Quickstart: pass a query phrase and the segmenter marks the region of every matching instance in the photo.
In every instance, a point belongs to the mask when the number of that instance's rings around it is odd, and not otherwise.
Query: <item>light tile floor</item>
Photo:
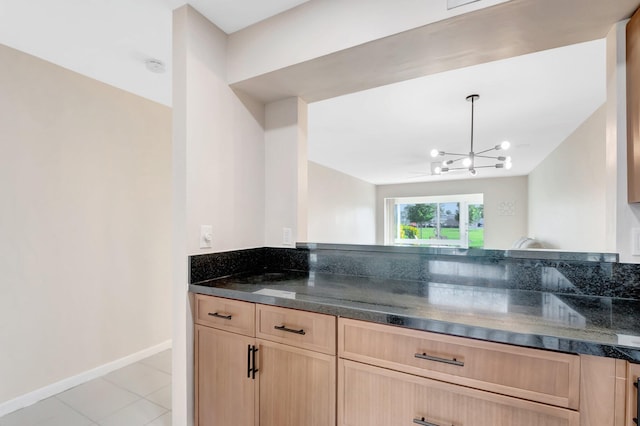
[[[78,386],[0,418],[0,426],[167,426],[171,426],[171,349],[160,353],[91,381]]]

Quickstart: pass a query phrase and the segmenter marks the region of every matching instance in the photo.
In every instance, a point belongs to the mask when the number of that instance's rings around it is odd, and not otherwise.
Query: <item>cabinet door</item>
[[[253,426],[255,421],[255,399],[256,381],[248,374],[249,362],[249,346],[254,345],[254,339],[249,337],[197,325],[195,329],[195,357],[196,425],[203,426]]]
[[[259,340],[258,366],[260,378],[259,387],[259,416],[260,426],[335,426],[336,357],[272,342]]]
[[[627,417],[626,426],[637,426],[633,419],[638,417],[639,391],[635,384],[637,384],[640,378],[640,364],[628,363],[627,382]]]
[[[341,359],[339,363],[339,393],[338,426],[406,426],[411,425],[468,426],[579,426],[579,414],[571,410],[518,399],[406,374]]]

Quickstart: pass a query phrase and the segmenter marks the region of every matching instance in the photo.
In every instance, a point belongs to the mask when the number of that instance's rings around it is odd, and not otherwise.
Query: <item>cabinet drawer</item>
[[[196,323],[252,337],[255,337],[255,304],[251,303],[197,294],[195,300],[196,307],[195,310]]]
[[[346,360],[339,360],[338,377],[338,426],[406,426],[410,425],[469,426],[579,426],[579,414],[571,410],[542,404],[414,376]]]
[[[339,353],[340,357],[461,385],[578,410],[580,361],[578,356],[475,340],[340,318],[339,325]]]
[[[257,304],[256,309],[256,336],[263,339],[324,353],[331,355],[336,355],[336,320],[334,316]]]

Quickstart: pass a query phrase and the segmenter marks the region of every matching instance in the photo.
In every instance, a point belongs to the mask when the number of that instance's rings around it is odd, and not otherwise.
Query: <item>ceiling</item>
[[[182,0],[0,0],[0,43],[41,58],[66,68],[154,101],[171,106],[171,74],[172,10],[188,2]],[[308,1],[302,0],[190,0],[189,3],[224,31],[230,33]],[[144,60],[155,57],[167,64],[167,72],[160,74],[151,73],[145,67]]]
[[[428,175],[432,160],[427,153],[433,148],[468,152],[471,105],[464,100],[468,94],[479,93],[481,97],[476,106],[475,144],[478,149],[491,146],[504,139],[512,141],[514,167],[511,171],[483,169],[482,176],[525,175],[603,103],[605,97],[604,40],[561,48],[436,74],[309,104],[310,145],[309,154],[311,160],[376,184],[436,179]],[[171,42],[172,10],[187,2],[183,0],[0,0],[0,43],[15,48],[116,87],[171,107]],[[231,33],[309,0],[190,0],[190,4],[226,32]],[[155,57],[167,63],[167,73],[153,74],[144,67],[144,60]],[[447,179],[463,178],[463,175],[447,175]]]
[[[429,153],[433,148],[460,153],[469,152],[471,104],[465,100],[467,95],[477,93],[480,97],[475,106],[474,146],[475,152],[495,146],[505,139],[513,144],[508,153],[512,158],[514,166],[511,170],[495,169],[478,169],[478,177],[526,175],[606,101],[606,43],[602,39],[436,74],[309,104],[309,160],[376,184],[469,178],[467,171],[438,176],[430,176],[432,159]]]

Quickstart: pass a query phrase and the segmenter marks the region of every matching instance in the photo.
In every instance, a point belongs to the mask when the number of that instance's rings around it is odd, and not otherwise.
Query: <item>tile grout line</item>
[[[57,396],[63,392],[60,393],[52,396],[54,398],[65,406],[72,410],[74,412],[78,414],[82,417],[88,420],[93,424],[97,424],[97,422],[93,419],[80,412],[74,407],[68,404]]]

